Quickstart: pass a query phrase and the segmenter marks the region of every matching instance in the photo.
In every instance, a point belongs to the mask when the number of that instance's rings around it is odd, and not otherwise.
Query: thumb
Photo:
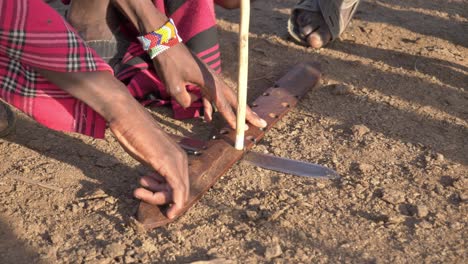
[[[192,98],[186,89],[185,85],[181,83],[168,83],[166,88],[169,95],[175,99],[183,108],[186,108],[190,106],[192,101]]]

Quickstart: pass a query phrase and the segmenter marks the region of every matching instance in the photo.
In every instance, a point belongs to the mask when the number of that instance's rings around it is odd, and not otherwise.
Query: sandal
[[[297,22],[298,14],[302,11],[307,11],[317,13],[319,13],[326,24],[331,34],[331,41],[337,39],[347,27],[357,9],[360,0],[301,0],[298,4],[293,7],[292,13],[288,22],[288,31],[291,37],[299,43],[306,46],[310,46],[306,39],[313,33],[316,32],[320,29],[320,25],[314,26],[313,30],[307,33],[303,32]]]
[[[9,105],[2,101],[0,101],[0,108],[3,108],[6,114],[6,118],[7,124],[8,124],[6,128],[2,130],[0,130],[0,138],[4,137],[8,135],[14,130],[16,123],[16,117],[14,113],[11,109]]]

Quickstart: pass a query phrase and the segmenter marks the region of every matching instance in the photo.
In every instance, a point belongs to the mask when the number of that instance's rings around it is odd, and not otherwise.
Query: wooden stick
[[[235,148],[238,150],[243,150],[244,146],[244,136],[246,117],[247,90],[248,78],[248,45],[249,31],[250,9],[250,0],[241,0],[241,18],[239,34],[239,60],[238,93],[237,121],[236,126],[236,133]]]
[[[15,180],[22,181],[22,182],[30,184],[35,185],[48,189],[60,192],[63,192],[63,189],[59,187],[57,187],[34,180],[25,177],[19,176],[7,175],[7,177],[8,177]]]

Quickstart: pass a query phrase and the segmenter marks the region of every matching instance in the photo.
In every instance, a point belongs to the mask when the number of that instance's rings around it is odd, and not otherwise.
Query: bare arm
[[[163,204],[173,201],[174,205],[167,214],[171,218],[178,214],[177,212],[183,208],[188,198],[189,185],[188,178],[188,163],[186,154],[160,127],[146,110],[133,98],[124,85],[109,72],[90,72],[64,73],[38,69],[43,76],[76,98],[84,102],[105,118],[109,123],[111,130],[125,150],[133,157],[141,162],[150,166],[164,178],[171,189],[164,192],[135,192],[137,197],[153,204]]]

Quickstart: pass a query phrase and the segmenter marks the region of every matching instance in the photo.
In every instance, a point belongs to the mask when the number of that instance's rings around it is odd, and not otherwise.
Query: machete
[[[244,155],[243,160],[253,165],[266,169],[293,175],[307,177],[323,179],[334,179],[339,178],[339,175],[333,170],[321,165],[307,162],[294,160],[256,152],[250,151]],[[169,135],[178,143],[181,148],[191,155],[202,155],[204,149],[206,149],[206,145],[204,141],[180,136],[173,135]]]

